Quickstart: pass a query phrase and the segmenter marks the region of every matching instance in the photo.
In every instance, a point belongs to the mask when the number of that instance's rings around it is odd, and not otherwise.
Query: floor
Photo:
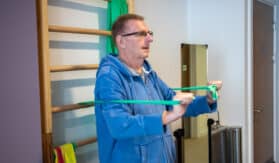
[[[184,150],[185,154],[184,161],[185,159],[184,163],[208,163],[208,137],[206,136],[198,138],[185,139],[184,142]]]

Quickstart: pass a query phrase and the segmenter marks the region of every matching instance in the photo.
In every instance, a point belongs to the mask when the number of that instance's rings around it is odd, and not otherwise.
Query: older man
[[[169,128],[169,124],[184,116],[196,116],[200,114],[212,112],[216,110],[216,101],[213,100],[210,93],[206,96],[200,96],[193,98],[193,93],[176,93],[171,89],[159,78],[146,59],[149,56],[150,46],[153,40],[153,34],[144,22],[144,17],[134,14],[128,14],[119,17],[113,25],[112,30],[112,36],[120,54],[110,54],[102,59],[97,74],[97,79],[95,89],[95,100],[109,101],[106,103],[96,104],[95,109],[97,124],[97,130],[99,153],[99,158],[101,163],[140,163],[144,162],[149,163],[174,163],[176,159],[175,147],[171,132]],[[111,100],[179,100],[181,104],[172,106],[148,104],[132,104],[110,103]],[[221,81],[214,81],[210,83],[216,84],[219,90],[221,86]]]

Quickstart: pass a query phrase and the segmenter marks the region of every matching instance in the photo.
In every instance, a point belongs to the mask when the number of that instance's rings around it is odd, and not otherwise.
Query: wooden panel
[[[38,20],[39,42],[39,64],[40,82],[41,112],[42,116],[43,132],[46,133],[51,133],[52,131],[52,126],[51,105],[51,91],[50,80],[49,53],[49,43],[48,30],[47,5],[47,0],[37,0],[38,16]]]
[[[43,133],[42,136],[43,153],[43,163],[53,163],[53,154],[52,150],[53,152],[52,141],[52,134],[49,134]]]
[[[55,106],[52,108],[52,112],[54,113],[63,112],[69,111],[76,110],[84,108],[87,108],[91,106],[95,106],[93,105],[85,105],[75,104],[71,104],[69,105],[59,106]]]
[[[48,29],[49,29],[50,32],[58,32],[69,33],[86,34],[100,35],[109,36],[111,35],[111,32],[110,31],[94,29],[81,28],[75,27],[58,26],[56,25],[49,25]]]
[[[52,157],[53,157],[52,150],[52,123],[51,100],[51,94],[50,77],[49,70],[50,72],[49,63],[49,49],[48,26],[48,19],[47,15],[48,5],[47,0],[37,0],[37,4],[38,26],[38,38],[39,46],[38,44],[39,50],[39,65],[40,87],[40,91],[41,113],[42,134],[43,162],[46,163],[51,163],[53,162]]]
[[[127,0],[128,8],[128,12],[130,13],[134,13],[134,0]]]
[[[181,67],[182,65],[181,70],[181,85],[182,87],[186,87],[190,86],[190,69],[189,71],[190,67],[189,68],[190,64],[190,46],[189,46],[185,44],[181,44]]]
[[[88,70],[97,69],[99,65],[97,64],[88,64],[86,65],[66,65],[56,66],[52,66],[50,69],[51,72],[57,72],[68,71],[83,70]]]

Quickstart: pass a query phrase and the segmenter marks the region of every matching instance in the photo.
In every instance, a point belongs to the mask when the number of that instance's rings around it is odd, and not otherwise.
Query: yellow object
[[[57,147],[53,150],[54,154],[54,163],[75,163],[77,162],[76,159],[74,148],[73,144],[69,143],[67,144],[62,145],[58,147]]]
[[[75,154],[73,144],[69,143],[67,144],[65,144],[61,146],[60,147],[62,151],[62,154],[64,159],[64,163],[76,163],[76,161],[77,163]]]

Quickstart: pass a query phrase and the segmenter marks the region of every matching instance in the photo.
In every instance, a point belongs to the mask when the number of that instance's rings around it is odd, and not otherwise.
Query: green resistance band
[[[204,86],[200,86],[186,87],[178,88],[174,88],[172,89],[177,91],[178,90],[184,91],[189,90],[206,90],[212,93],[212,96],[213,100],[217,100],[218,98],[217,85],[213,84],[214,85]]]
[[[96,101],[88,101],[77,103],[80,105],[86,106],[90,106],[96,104],[111,103],[128,104],[145,104],[162,105],[176,105],[180,104],[180,101],[178,100],[112,100],[104,101],[98,100]],[[212,94],[213,100],[217,100],[218,98],[217,90],[217,86],[215,85],[210,85],[208,86],[199,86],[187,87],[177,88],[173,88],[173,90],[206,90],[211,92]]]
[[[96,104],[111,103],[128,104],[145,104],[162,105],[176,105],[180,104],[180,101],[178,100],[112,100],[104,101],[100,101],[96,100],[98,101],[88,101],[77,103],[80,105],[92,105]]]

